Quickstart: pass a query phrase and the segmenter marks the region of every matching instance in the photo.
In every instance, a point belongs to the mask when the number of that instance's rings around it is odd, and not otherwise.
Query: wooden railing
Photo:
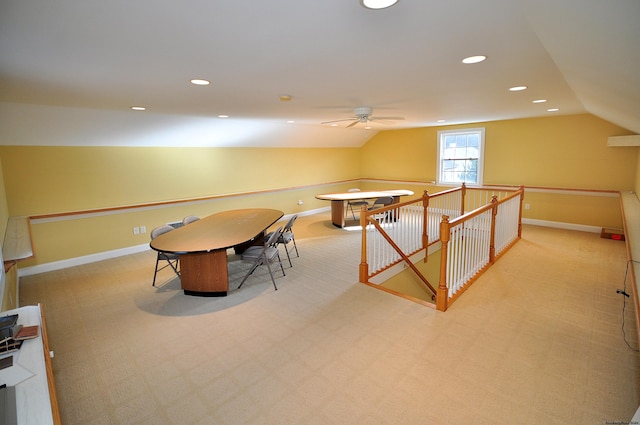
[[[422,197],[416,200],[394,204],[371,211],[363,207],[360,215],[362,230],[362,248],[359,275],[361,282],[368,283],[371,278],[402,262],[416,274],[426,289],[433,294],[432,299],[436,301],[436,308],[443,311],[500,255],[521,237],[522,201],[525,190],[500,190],[481,188],[468,188],[464,185],[459,188],[452,189],[431,195],[425,191]],[[410,257],[437,243],[441,244],[441,258],[440,275],[437,289],[414,264]],[[424,262],[429,258],[425,251]]]

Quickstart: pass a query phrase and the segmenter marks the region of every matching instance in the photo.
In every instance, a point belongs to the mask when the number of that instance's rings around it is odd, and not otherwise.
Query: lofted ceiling
[[[639,0],[460,0],[448,1],[402,0],[386,10],[367,10],[356,0],[277,0],[268,2],[255,0],[212,1],[102,0],[5,0],[0,3],[0,100],[5,118],[29,108],[36,115],[91,115],[89,122],[97,128],[140,121],[159,134],[167,121],[188,128],[194,140],[204,134],[202,145],[231,146],[359,146],[378,130],[454,124],[588,112],[636,133],[640,133],[640,8]],[[404,120],[382,120],[347,128],[348,120],[334,127],[322,122],[351,118],[358,106],[371,106],[374,116],[404,117]],[[241,142],[221,134],[239,134],[251,127],[259,130]],[[487,55],[485,62],[467,65],[461,59],[473,55]],[[131,145],[155,144],[141,136],[129,138]],[[211,81],[207,87],[190,84],[193,77]],[[103,144],[100,138],[83,138],[87,144]],[[511,92],[508,87],[526,85],[528,90]],[[131,111],[130,106],[145,106],[144,112]]]

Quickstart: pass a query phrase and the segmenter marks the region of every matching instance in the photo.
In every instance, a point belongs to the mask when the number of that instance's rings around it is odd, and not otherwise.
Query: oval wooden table
[[[150,245],[153,250],[178,254],[180,263],[181,285],[185,295],[210,296],[227,296],[228,287],[227,249],[255,240],[257,244],[261,241],[265,230],[280,219],[284,215],[282,211],[271,209],[240,209],[216,213],[157,237],[151,241]]]

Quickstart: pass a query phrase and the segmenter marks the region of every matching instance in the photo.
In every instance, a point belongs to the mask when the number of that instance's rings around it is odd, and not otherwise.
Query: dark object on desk
[[[9,315],[0,317],[0,329],[10,328],[16,325],[18,317],[17,313],[12,315]]]
[[[0,370],[13,366],[13,356],[10,356],[0,359]]]
[[[23,326],[19,324],[17,324],[17,325],[0,329],[0,341],[10,338],[14,338],[14,336],[20,332]]]
[[[0,425],[17,425],[17,417],[16,400],[15,387],[11,386],[3,386],[0,389]]]

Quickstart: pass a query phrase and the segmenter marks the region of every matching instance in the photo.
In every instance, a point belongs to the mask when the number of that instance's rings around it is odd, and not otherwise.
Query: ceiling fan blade
[[[357,118],[355,118],[355,117],[353,118],[337,120],[327,121],[320,123],[323,124],[327,124],[336,123],[340,122],[351,121]]]
[[[356,125],[361,121],[358,119],[354,121],[345,128],[349,128],[354,126]]]
[[[403,117],[379,117],[375,116],[377,117],[370,117],[369,120],[377,120],[375,121],[382,120],[405,120],[405,118]]]

